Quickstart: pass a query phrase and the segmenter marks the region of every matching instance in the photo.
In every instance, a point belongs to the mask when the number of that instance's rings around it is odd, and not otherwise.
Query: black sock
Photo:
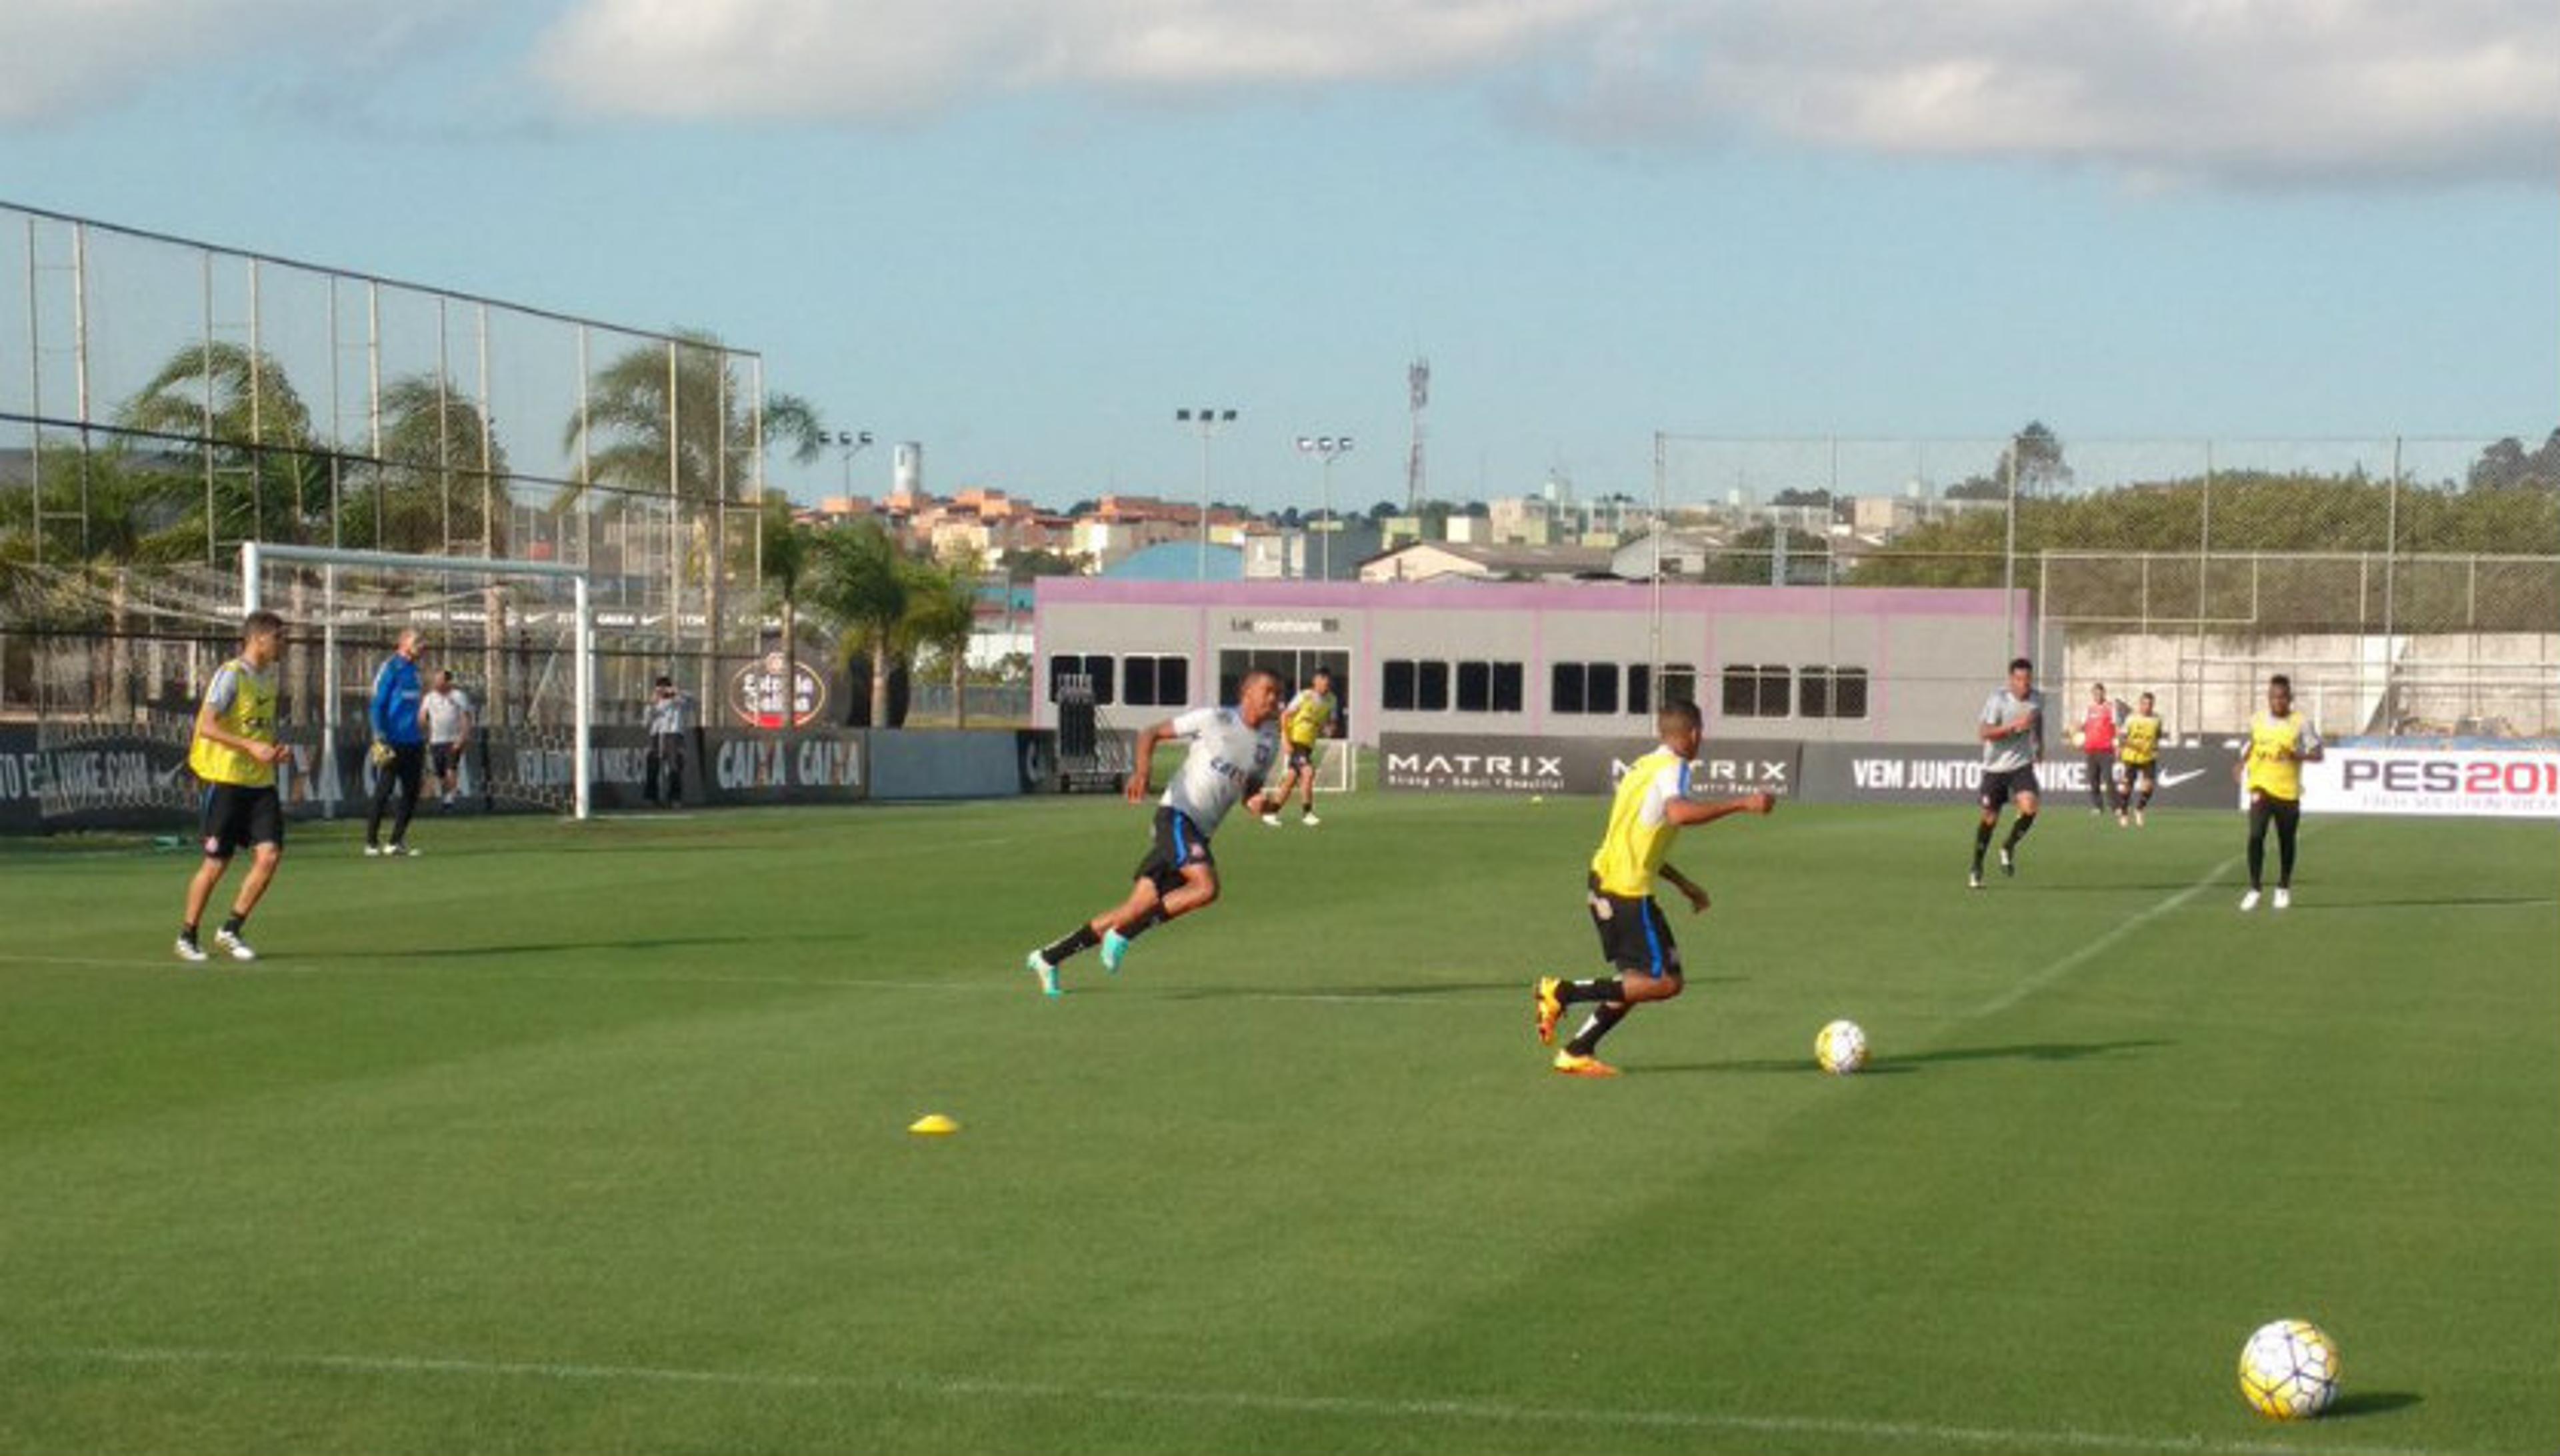
[[[1558,1001],[1566,1005],[1587,1001],[1616,1002],[1625,999],[1622,978],[1564,981],[1557,990]]]
[[[1070,933],[1042,949],[1040,953],[1042,959],[1052,966],[1059,965],[1076,954],[1097,944],[1100,938],[1088,924],[1080,924]]]
[[[1124,940],[1133,940],[1154,927],[1165,922],[1169,918],[1160,902],[1145,910],[1133,925],[1119,932]]]
[[[2013,850],[2031,829],[2036,817],[2033,813],[2021,813],[2016,818],[2003,844],[2003,850]]]
[[[1574,1055],[1587,1056],[1592,1054],[1597,1045],[1626,1014],[1629,1008],[1613,1003],[1603,1003],[1595,1008],[1582,1028],[1568,1043],[1566,1051]]]
[[[221,927],[223,931],[237,935],[242,930],[247,914],[242,911],[236,910],[226,918]]]
[[[192,942],[198,938],[198,924],[194,922],[183,923],[180,933],[181,938]]]
[[[1979,824],[1973,858],[1974,866],[1978,869],[1982,866],[1994,832],[1994,825],[1986,823]]]

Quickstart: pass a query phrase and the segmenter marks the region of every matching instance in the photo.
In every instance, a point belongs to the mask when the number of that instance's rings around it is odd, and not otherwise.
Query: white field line
[[[1694,1410],[1528,1405],[1473,1399],[1305,1394],[1187,1388],[1149,1389],[885,1373],[858,1375],[388,1356],[267,1354],[200,1349],[98,1348],[0,1350],[0,1361],[150,1367],[243,1368],[275,1372],[810,1391],[872,1392],[939,1399],[1043,1401],[1491,1425],[1713,1431],[1958,1445],[2035,1451],[2060,1449],[2157,1453],[2230,1453],[2273,1456],[2301,1449],[2293,1445],[2245,1439],[2140,1436],[2068,1429],[2034,1430],[1813,1416],[1768,1416]],[[2318,1449],[2338,1456],[2447,1456],[2425,1448],[2322,1444]]]
[[[2127,918],[2112,929],[2014,983],[1966,1015],[1973,1018],[1989,1016],[2011,1008],[2029,996],[2053,984],[2109,950],[2156,919],[2174,910],[2223,880],[2240,863],[2237,855],[2222,860],[2194,883]]]

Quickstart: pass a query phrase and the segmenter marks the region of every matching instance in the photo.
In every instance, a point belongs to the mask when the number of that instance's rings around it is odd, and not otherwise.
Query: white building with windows
[[[1646,738],[1656,703],[1680,698],[1699,703],[1711,735],[1870,742],[1939,742],[1967,737],[1985,697],[2034,632],[2029,593],[1983,589],[1729,586],[1609,581],[1425,583],[1119,581],[1050,576],[1040,579],[1033,625],[1039,676],[1034,726],[1054,727],[1053,686],[1063,674],[1091,675],[1106,726],[1132,728],[1183,706],[1231,701],[1244,672],[1267,667],[1294,688],[1320,665],[1333,671],[1349,738],[1372,746],[1381,731]]]

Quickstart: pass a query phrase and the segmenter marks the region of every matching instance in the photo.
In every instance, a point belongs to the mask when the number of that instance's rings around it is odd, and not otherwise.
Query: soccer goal
[[[588,817],[595,676],[588,581],[583,569],[554,563],[401,554],[249,542],[240,547],[241,609],[277,611],[288,623],[286,728],[317,732],[318,750],[306,791],[326,813],[363,798],[369,699],[374,675],[406,628],[422,632],[421,674],[429,684],[448,670],[472,708],[473,729],[458,772],[460,798],[485,807],[540,807],[582,819]]]
[[[1320,793],[1335,794],[1352,792],[1357,786],[1358,745],[1345,737],[1320,740],[1312,757],[1315,790]]]

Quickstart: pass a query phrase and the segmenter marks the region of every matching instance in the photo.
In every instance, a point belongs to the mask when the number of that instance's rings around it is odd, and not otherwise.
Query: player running
[[[1236,708],[1203,707],[1146,728],[1139,737],[1134,770],[1124,789],[1130,803],[1144,802],[1156,745],[1169,738],[1189,739],[1191,747],[1163,797],[1155,818],[1153,848],[1137,867],[1135,883],[1126,900],[1078,925],[1062,938],[1029,955],[1026,963],[1047,996],[1061,995],[1058,967],[1074,955],[1099,943],[1104,970],[1116,973],[1130,945],[1152,926],[1209,906],[1220,892],[1208,840],[1227,813],[1241,800],[1249,813],[1267,813],[1282,802],[1261,787],[1278,755],[1278,679],[1259,669],[1245,676]]]
[[[1999,853],[2003,876],[2015,876],[2015,848],[2032,827],[2038,806],[2038,787],[2034,767],[2043,747],[2043,699],[2033,685],[2032,661],[2018,656],[2009,665],[2007,686],[1990,696],[1979,719],[1978,735],[1984,743],[1985,757],[1980,798],[1980,814],[1969,882],[1971,889],[1982,889],[1985,859],[2004,803],[2015,801],[2016,818]]]
[[[1303,791],[1302,824],[1313,829],[1322,823],[1314,811],[1312,755],[1319,739],[1327,735],[1338,707],[1329,670],[1320,667],[1312,673],[1310,684],[1295,696],[1281,715],[1282,734],[1288,750],[1285,776],[1270,810],[1260,815],[1263,824],[1277,828],[1281,823],[1280,813],[1294,788]]]
[[[244,923],[273,880],[283,849],[283,821],[274,765],[287,753],[276,737],[277,686],[271,671],[284,649],[284,626],[277,614],[259,609],[244,618],[241,652],[217,670],[197,713],[187,762],[204,787],[201,815],[203,859],[187,890],[184,922],[174,944],[177,957],[195,963],[209,959],[198,938],[199,921],[240,846],[251,847],[252,864],[216,938],[217,947],[238,961],[254,961],[258,956],[244,938]]]
[[[2091,702],[2085,711],[2081,726],[2075,734],[2083,750],[2093,815],[2103,816],[2113,805],[2109,800],[2114,786],[2114,773],[2119,726],[2116,709],[2103,683],[2093,685]]]
[[[2144,824],[2144,811],[2158,787],[2158,751],[2163,725],[2155,711],[2155,696],[2146,692],[2138,698],[2136,711],[2124,721],[2118,758],[2123,766],[2124,780],[2117,806],[2119,826]]]
[[[1678,997],[1684,985],[1679,949],[1653,892],[1657,877],[1680,889],[1695,913],[1709,909],[1708,892],[1666,861],[1680,828],[1708,823],[1735,813],[1770,814],[1776,801],[1766,791],[1712,803],[1689,798],[1689,772],[1702,735],[1700,713],[1692,704],[1668,702],[1656,717],[1662,745],[1628,766],[1616,789],[1604,837],[1589,866],[1587,905],[1613,976],[1580,981],[1541,976],[1532,988],[1536,1030],[1541,1045],[1553,1044],[1556,1023],[1568,1004],[1597,1003],[1582,1027],[1552,1060],[1557,1073],[1588,1077],[1616,1077],[1618,1068],[1595,1057],[1596,1045],[1638,1004]]]
[[[2274,894],[2274,909],[2288,909],[2301,808],[2301,763],[2321,759],[2324,745],[2308,717],[2292,709],[2290,677],[2279,673],[2268,680],[2266,709],[2251,716],[2247,751],[2235,771],[2242,774],[2249,799],[2249,834],[2246,857],[2251,887],[2238,905],[2243,912],[2254,910],[2261,901],[2266,834],[2271,822],[2277,830],[2280,858],[2279,883]]]

